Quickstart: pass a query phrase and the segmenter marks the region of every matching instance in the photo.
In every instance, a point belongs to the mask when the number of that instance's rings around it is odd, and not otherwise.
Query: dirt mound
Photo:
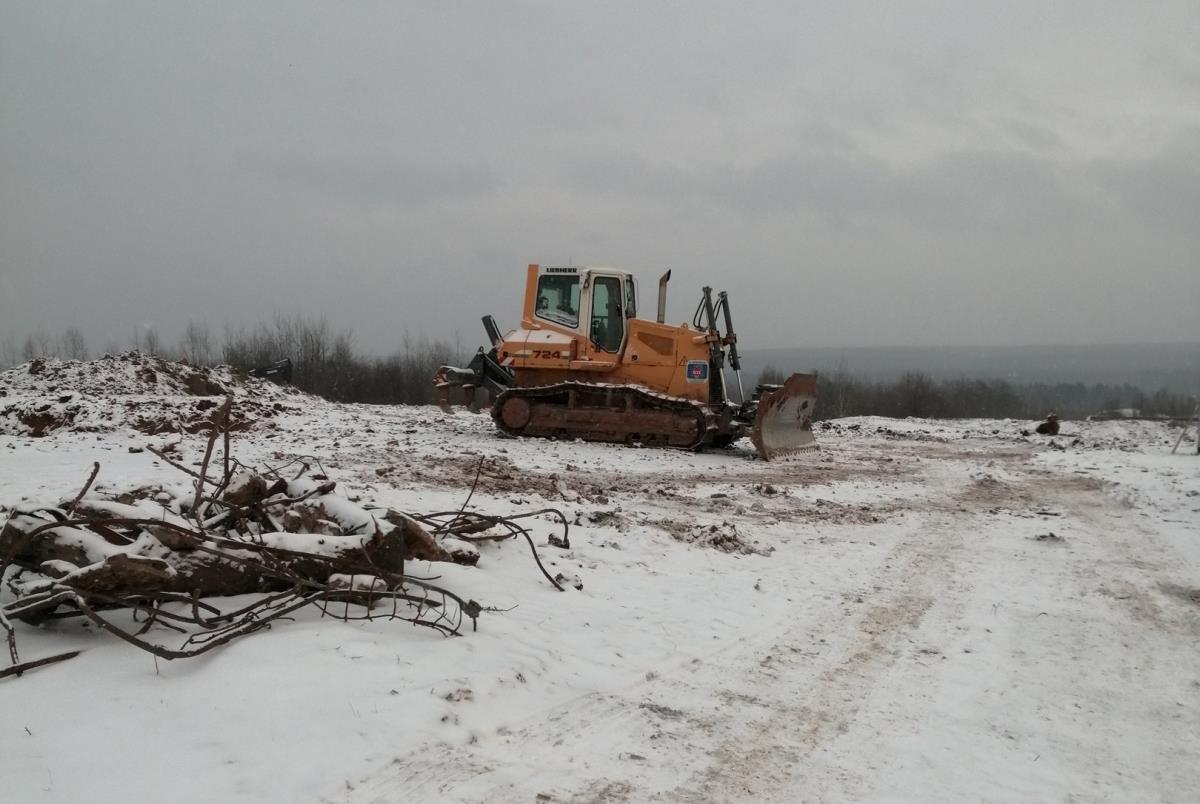
[[[266,381],[246,376],[227,366],[214,368],[198,367],[136,352],[107,355],[92,361],[63,361],[55,359],[38,359],[0,373],[0,391],[12,395],[54,396],[72,392],[91,397],[145,395],[194,396],[222,396],[228,394],[276,400],[295,396],[295,390]]]
[[[775,549],[770,546],[764,546],[740,533],[736,525],[728,521],[724,521],[719,524],[702,524],[664,520],[657,523],[678,541],[718,550],[723,552],[747,555],[770,555]]]
[[[205,432],[224,395],[233,396],[232,429],[241,430],[270,425],[270,420],[283,413],[301,413],[300,403],[308,407],[312,398],[293,389],[241,374],[230,367],[199,367],[133,352],[89,361],[36,360],[0,373],[0,434],[39,437],[64,429],[79,432],[101,432],[127,427],[148,434]]]

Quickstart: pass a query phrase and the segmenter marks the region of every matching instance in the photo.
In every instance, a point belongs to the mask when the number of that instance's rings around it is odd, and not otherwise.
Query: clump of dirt
[[[537,494],[548,500],[573,502],[586,501],[605,504],[611,490],[580,476],[541,472],[531,467],[519,467],[505,455],[489,455],[480,463],[480,456],[467,454],[444,458],[433,458],[411,469],[410,475],[415,480],[427,480],[443,486],[451,479],[466,488],[474,486],[478,491],[498,496],[513,494]],[[391,467],[385,467],[384,471],[376,470],[377,475],[386,476],[396,473]]]
[[[212,422],[219,410],[219,405],[211,400],[184,401],[171,404],[156,404],[144,402],[127,402],[125,406],[128,412],[127,423],[135,429],[148,435],[179,433],[195,434],[209,431]],[[276,402],[267,403],[254,399],[238,399],[230,411],[229,431],[240,432],[256,428],[274,428],[270,420],[284,413],[301,413],[300,408]]]
[[[168,508],[177,498],[177,489],[169,489],[161,484],[151,484],[113,493],[112,497],[113,501],[125,505],[131,505],[143,500],[150,500]],[[93,489],[98,493],[101,489],[105,488],[105,484],[99,484]]]
[[[440,485],[450,485],[474,488],[479,492],[498,496],[518,492],[549,492],[550,484],[546,477],[522,471],[505,455],[486,456],[481,462],[481,456],[468,454],[443,458],[435,457],[411,468],[410,474],[413,479],[430,481]],[[381,476],[395,474],[395,467],[384,467],[387,471],[376,471]]]
[[[983,473],[972,478],[972,482],[958,495],[960,502],[983,507],[999,505],[1009,507],[1016,505],[1027,506],[1033,502],[1033,496],[1029,487],[1023,487],[1000,479],[988,473]]]
[[[1109,488],[1105,482],[1091,477],[1076,475],[1057,475],[1041,470],[1027,470],[1025,475],[1014,480],[1002,480],[988,473],[973,476],[972,482],[947,503],[951,509],[966,510],[981,508],[992,514],[1007,513],[1019,516],[1057,516],[1061,514],[1051,509],[1068,501],[1072,495],[1082,492],[1100,492]]]
[[[1190,588],[1174,584],[1161,584],[1160,588],[1165,594],[1195,605],[1200,606],[1200,588]]]
[[[687,523],[670,520],[662,520],[656,523],[678,541],[718,550],[727,553],[747,555],[768,555],[774,551],[774,547],[764,546],[740,533],[734,523],[727,521],[716,524],[706,524]]]
[[[61,428],[72,421],[78,409],[74,408],[58,411],[52,411],[49,404],[35,406],[9,405],[0,411],[0,418],[13,418],[21,425],[28,429],[28,433],[33,437],[42,437],[54,430]]]
[[[627,532],[630,528],[630,523],[628,518],[624,514],[617,510],[598,510],[590,512],[586,515],[587,521],[593,525],[612,527],[621,532]]]
[[[859,504],[843,504],[817,497],[813,502],[813,507],[801,512],[797,518],[820,521],[835,524],[852,524],[861,525],[877,523],[881,521],[881,516],[894,513],[898,506],[891,506]]]
[[[878,426],[874,432],[884,438],[889,440],[947,442],[950,439],[946,436],[917,430],[903,431],[899,431],[890,427],[882,426]]]

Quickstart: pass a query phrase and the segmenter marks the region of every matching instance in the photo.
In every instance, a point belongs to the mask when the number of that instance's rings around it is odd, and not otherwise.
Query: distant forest
[[[26,338],[19,348],[11,343],[0,344],[0,365],[5,367],[42,357],[84,361],[95,355],[131,350],[198,365],[227,364],[246,371],[286,358],[292,360],[292,386],[335,401],[380,404],[434,404],[433,376],[439,365],[466,362],[471,354],[462,355],[464,348],[444,341],[402,337],[399,349],[385,357],[365,356],[354,347],[352,330],[334,330],[324,318],[276,314],[269,320],[247,328],[227,328],[221,336],[215,338],[205,322],[189,321],[177,343],[168,343],[153,330],[135,332],[126,345],[108,343],[100,353],[91,352],[81,331],[73,326],[55,338],[42,334]]]
[[[818,373],[816,419],[826,419],[863,415],[875,415],[892,417],[1041,419],[1053,412],[1063,419],[1080,419],[1107,411],[1132,410],[1141,416],[1183,418],[1192,414],[1196,399],[1161,388],[1150,392],[1128,384],[1040,383],[1014,384],[1004,380],[935,380],[923,372],[909,371],[895,381],[866,382],[842,372]],[[759,373],[759,382],[781,383],[785,373],[768,365]]]
[[[293,361],[292,385],[334,401],[380,404],[431,404],[435,402],[432,378],[440,364],[467,364],[473,350],[460,344],[437,340],[403,338],[399,349],[385,357],[367,356],[355,349],[351,330],[333,330],[324,318],[277,315],[250,328],[227,328],[218,341],[203,322],[189,322],[177,343],[167,344],[152,330],[135,333],[126,348],[200,365],[229,364],[244,371],[288,357]],[[818,373],[817,419],[864,415],[898,417],[1040,419],[1053,412],[1064,418],[1081,418],[1108,410],[1135,409],[1143,416],[1187,417],[1194,410],[1195,398],[1166,388],[1143,388],[1127,383],[1016,383],[1001,379],[936,379],[923,371],[908,371],[891,380],[863,380],[843,368]],[[81,330],[72,326],[56,337],[41,335],[27,337],[19,347],[12,343],[0,343],[0,368],[44,357],[85,361],[93,355]],[[789,372],[769,363],[747,380],[763,383],[780,383]],[[121,345],[109,343],[101,353],[122,352]]]

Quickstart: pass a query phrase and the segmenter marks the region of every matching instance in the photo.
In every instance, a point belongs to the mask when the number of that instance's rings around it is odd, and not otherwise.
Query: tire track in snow
[[[746,669],[751,688],[769,704],[762,715],[739,721],[732,717],[722,730],[727,735],[710,755],[711,764],[679,786],[657,798],[666,801],[698,802],[796,800],[797,768],[808,755],[846,730],[871,688],[900,654],[900,644],[917,628],[934,602],[933,590],[947,588],[945,581],[952,565],[950,555],[958,541],[942,527],[924,527],[898,544],[881,571],[869,581],[884,591],[851,628],[827,630],[827,636],[847,635],[824,659],[822,667],[814,667],[795,646],[808,638],[808,624],[798,627],[767,647],[766,657]]]
[[[626,801],[792,801],[816,798],[851,799],[871,787],[870,770],[857,771],[855,751],[832,746],[850,727],[887,721],[889,714],[861,709],[900,659],[911,654],[913,635],[920,629],[949,633],[962,619],[962,608],[971,591],[958,572],[970,565],[978,573],[978,555],[962,550],[972,524],[970,516],[1001,505],[987,515],[1024,517],[1047,501],[1066,505],[1070,513],[1060,523],[1112,514],[1108,504],[1097,505],[1101,484],[1025,465],[1010,468],[1010,483],[975,483],[935,505],[911,508],[902,532],[888,526],[896,540],[884,561],[855,573],[853,582],[862,593],[843,602],[807,597],[791,622],[779,622],[708,657],[618,692],[585,695],[525,719],[517,728],[466,746],[431,745],[396,760],[393,767],[361,787],[351,801],[392,801],[398,796],[420,800],[488,801],[555,802]],[[984,469],[969,459],[966,468]]]
[[[403,757],[364,783],[345,800],[358,803],[392,801],[398,793],[418,801],[528,802],[541,793],[547,802],[790,800],[789,788],[804,757],[844,731],[870,688],[896,659],[906,635],[917,627],[933,602],[931,590],[944,587],[955,539],[929,523],[908,531],[877,567],[864,569],[857,582],[862,594],[807,601],[790,622],[777,622],[710,656],[615,693],[585,695],[527,720],[521,727],[467,746],[431,745]],[[705,700],[712,705],[697,710],[694,702]]]

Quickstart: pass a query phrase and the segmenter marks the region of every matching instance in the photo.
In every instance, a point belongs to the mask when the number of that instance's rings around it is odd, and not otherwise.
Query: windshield
[[[578,326],[579,316],[580,282],[578,276],[552,275],[542,275],[538,281],[535,315],[541,318],[574,328]]]

